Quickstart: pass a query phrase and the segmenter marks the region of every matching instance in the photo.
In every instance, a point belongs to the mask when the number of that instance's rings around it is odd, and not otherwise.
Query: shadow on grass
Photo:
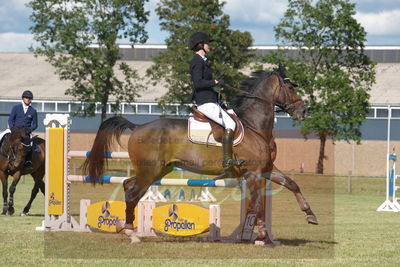
[[[317,243],[321,244],[334,245],[338,244],[338,243],[334,241],[322,240],[315,240],[297,239],[277,239],[277,241],[281,242],[281,245],[288,246],[300,246],[305,245],[311,243]]]
[[[43,217],[44,219],[44,214],[33,214],[29,213],[23,216],[19,215],[17,216],[21,217]]]
[[[44,232],[44,244],[43,257],[48,258],[80,258],[84,259],[91,258],[99,259],[104,258],[171,259],[177,258],[184,259],[210,258],[214,259],[251,258],[264,258],[268,259],[275,258],[293,258],[331,258],[335,255],[333,248],[336,242],[321,240],[293,239],[278,239],[282,244],[274,249],[267,248],[262,246],[255,246],[251,243],[237,243],[213,242],[204,240],[205,236],[189,237],[176,237],[162,236],[141,238],[142,242],[135,244],[130,244],[128,238],[124,235],[92,233],[50,232]]]

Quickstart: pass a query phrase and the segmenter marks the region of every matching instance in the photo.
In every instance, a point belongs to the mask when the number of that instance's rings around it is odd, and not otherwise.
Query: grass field
[[[322,177],[310,175],[296,175],[295,179],[303,190],[304,194],[318,217],[320,225],[316,226],[306,224],[304,217],[291,193],[286,190],[274,189],[278,192],[273,198],[273,232],[275,238],[283,244],[273,249],[246,244],[234,244],[203,242],[201,236],[181,239],[168,237],[145,238],[142,243],[130,245],[124,235],[99,233],[46,233],[34,231],[41,222],[43,213],[43,195],[39,196],[32,207],[31,216],[25,217],[14,216],[0,217],[0,248],[1,266],[156,266],[228,266],[232,265],[257,266],[400,266],[400,256],[400,213],[379,213],[374,210],[384,201],[385,180],[381,178],[353,178],[352,194],[347,194],[347,177]],[[78,198],[89,198],[93,201],[108,199],[121,199],[123,195],[120,187],[108,185],[92,187],[91,185],[72,185],[72,212],[77,213]],[[223,234],[228,234],[238,222],[238,202],[235,198],[238,192],[226,189],[218,190],[211,191],[221,200]],[[16,196],[16,210],[20,212],[28,198],[32,185],[31,177],[27,176],[18,186]]]

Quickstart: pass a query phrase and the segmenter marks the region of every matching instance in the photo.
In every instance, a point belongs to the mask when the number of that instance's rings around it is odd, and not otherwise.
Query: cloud
[[[146,11],[150,11],[150,14],[148,23],[146,24],[145,28],[149,35],[149,38],[146,43],[151,44],[163,44],[168,35],[168,33],[160,30],[159,22],[160,22],[156,13],[156,9],[160,1],[158,0],[149,0],[149,2],[145,3],[145,7]]]
[[[274,44],[275,42],[273,27],[278,24],[287,8],[288,0],[271,0],[267,1],[263,0],[247,0],[245,4],[242,0],[227,0],[223,11],[230,16],[231,26],[232,29],[237,29],[243,31],[248,31],[251,33],[254,40],[254,45]]]
[[[262,44],[275,44],[274,34],[272,28],[279,22],[287,8],[288,0],[245,0],[225,0],[224,12],[230,16],[231,28],[251,32],[255,45]],[[399,0],[382,0],[378,2],[375,0],[364,0],[362,1],[356,1],[356,8],[358,12],[355,16],[358,21],[362,24],[368,33],[368,44],[398,44],[400,32],[400,17]],[[0,51],[15,51],[24,52],[28,51],[27,47],[32,43],[32,37],[29,33],[29,27],[31,24],[29,17],[31,10],[25,5],[31,0],[0,0]],[[163,43],[168,33],[160,30],[158,17],[155,10],[160,0],[150,0],[146,4],[146,10],[150,11],[149,23],[145,26],[149,34],[149,39],[146,43]]]
[[[3,52],[26,52],[28,51],[28,47],[32,45],[34,41],[33,42],[33,38],[32,34],[31,34],[9,32],[7,33],[0,33],[0,51]]]
[[[27,9],[26,4],[31,1],[29,0],[7,0],[2,2],[4,3],[0,4],[0,8],[3,7],[7,7],[11,8],[11,7],[15,9],[16,10],[25,10]]]
[[[231,16],[231,21],[235,23],[258,24],[277,24],[287,8],[288,0],[271,0],[267,1],[263,0],[246,0],[245,2],[242,0],[230,0],[225,3],[224,11]]]
[[[400,34],[400,9],[394,9],[396,10],[384,11],[377,13],[366,13],[358,12],[355,17],[361,24],[364,27],[368,34],[375,35],[396,35]]]
[[[27,32],[30,24],[29,16],[31,12],[30,8],[26,7],[26,5],[30,0],[6,0],[0,1],[0,32]]]
[[[157,0],[149,0],[149,1],[145,3],[145,9],[148,11],[150,11],[150,14],[149,21],[157,21],[158,23],[158,17],[155,10],[157,8],[158,4],[161,1]]]
[[[389,10],[391,10],[399,8],[399,0],[378,0],[380,1],[374,0],[362,0],[357,1],[353,1],[356,5],[356,10],[359,12],[375,12],[373,13]]]

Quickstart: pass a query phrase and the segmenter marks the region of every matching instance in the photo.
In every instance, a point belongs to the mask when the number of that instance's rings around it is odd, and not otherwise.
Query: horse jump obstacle
[[[400,205],[398,202],[400,198],[396,197],[396,191],[400,190],[400,186],[396,186],[396,181],[400,176],[396,174],[397,161],[397,157],[394,152],[394,148],[392,154],[390,153],[391,123],[392,110],[390,104],[388,107],[388,115],[387,138],[387,155],[386,162],[387,160],[386,177],[386,198],[384,202],[378,207],[377,211],[383,211],[400,212]],[[392,166],[390,169],[390,164]]]
[[[61,231],[78,231],[83,232],[90,231],[86,224],[86,210],[89,203],[87,200],[81,200],[80,213],[80,220],[79,224],[71,215],[70,210],[70,182],[90,182],[89,176],[69,175],[69,158],[74,156],[85,157],[91,152],[81,151],[69,151],[69,127],[71,122],[69,116],[64,114],[47,114],[44,123],[46,130],[46,168],[45,215],[45,219],[38,230]],[[183,186],[216,187],[222,187],[241,188],[240,223],[225,241],[238,241],[242,240],[244,226],[247,222],[246,193],[247,189],[245,180],[235,180],[231,179],[219,180],[197,179],[162,179],[155,182],[154,185]],[[154,236],[154,232],[151,229],[151,211],[155,206],[155,202],[144,201],[140,201],[138,207],[139,211],[138,232],[139,236]],[[220,229],[219,205],[210,205],[210,232],[209,239],[214,240],[222,240],[219,235]],[[266,227],[270,238],[273,240],[271,229],[271,211],[272,207],[270,189],[270,182],[266,183],[264,198],[265,203]],[[104,183],[120,184],[129,177],[104,176],[97,179]],[[124,152],[106,152],[107,158],[129,158],[128,153]],[[256,235],[250,233],[250,239],[254,239]]]
[[[391,162],[392,168],[388,170],[387,175],[387,180],[386,199],[377,210],[378,211],[385,211],[400,212],[400,206],[399,202],[400,198],[396,196],[396,191],[400,191],[400,186],[396,186],[396,182],[400,177],[400,175],[396,175],[397,159],[397,155],[395,154],[389,154],[387,159]]]

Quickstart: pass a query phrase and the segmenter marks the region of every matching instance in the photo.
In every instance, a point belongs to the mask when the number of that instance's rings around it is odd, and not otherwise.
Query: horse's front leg
[[[8,198],[8,190],[7,192],[8,183],[7,179],[8,177],[4,172],[0,172],[0,179],[2,183],[2,187],[3,205],[3,209],[1,215],[4,216],[7,214],[8,206],[8,202],[7,204]]]
[[[8,204],[8,213],[9,215],[13,215],[15,211],[14,206],[14,194],[16,190],[16,187],[18,183],[19,182],[21,177],[21,174],[18,170],[13,176],[13,180],[10,186],[9,191],[10,194]]]
[[[263,181],[265,184],[265,180],[260,173],[256,172],[248,172],[245,176],[247,187],[250,192],[250,202],[248,206],[247,213],[257,213],[257,219],[256,224],[258,228],[258,235],[255,240],[255,244],[268,246],[269,247],[274,247],[274,244],[268,234],[265,219],[265,207],[263,203],[263,198],[265,198],[265,189],[263,185]]]
[[[306,219],[309,224],[312,224],[317,225],[318,223],[317,219],[310,206],[305,199],[301,192],[299,187],[296,182],[291,179],[285,175],[279,170],[274,166],[273,165],[273,170],[271,174],[269,179],[273,182],[282,185],[292,192],[295,196],[300,208],[306,215]]]

